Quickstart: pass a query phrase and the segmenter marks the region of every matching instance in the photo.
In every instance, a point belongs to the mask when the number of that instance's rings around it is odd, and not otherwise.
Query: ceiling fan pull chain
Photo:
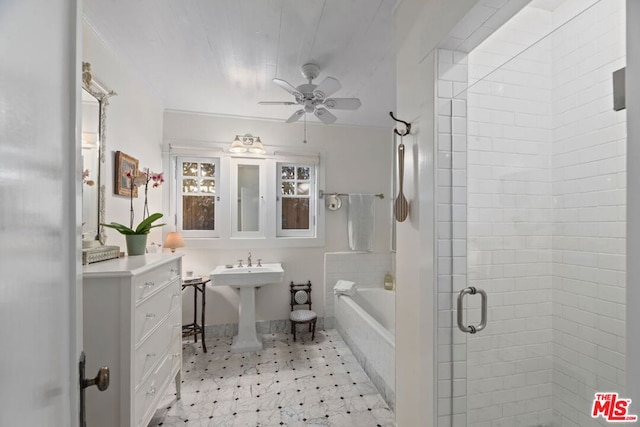
[[[307,137],[306,114],[304,116],[304,136],[303,143],[307,144]]]

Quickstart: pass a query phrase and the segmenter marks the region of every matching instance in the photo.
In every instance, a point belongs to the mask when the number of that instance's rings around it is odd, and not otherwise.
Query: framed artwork
[[[139,161],[123,152],[119,151],[116,151],[115,156],[115,171],[114,175],[115,179],[114,188],[114,194],[131,197],[132,179],[127,175],[129,171],[134,178],[138,173],[138,169]],[[138,195],[137,187],[134,187],[133,192],[133,197],[137,197]]]

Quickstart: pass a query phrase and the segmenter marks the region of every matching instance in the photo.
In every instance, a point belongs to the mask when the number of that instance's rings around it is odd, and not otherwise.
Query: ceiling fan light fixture
[[[338,118],[328,110],[357,110],[361,105],[361,101],[357,98],[328,98],[343,87],[337,79],[330,77],[326,77],[318,86],[312,82],[319,74],[320,68],[318,64],[314,63],[306,63],[301,67],[302,75],[306,78],[308,82],[295,86],[284,80],[277,78],[272,79],[274,83],[286,91],[294,97],[295,102],[287,101],[259,101],[259,104],[268,105],[300,105],[299,109],[290,116],[285,123],[292,123],[298,120],[307,114],[314,114],[324,124],[333,124]]]

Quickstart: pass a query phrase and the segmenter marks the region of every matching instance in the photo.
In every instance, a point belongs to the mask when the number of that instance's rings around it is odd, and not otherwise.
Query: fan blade
[[[297,103],[296,102],[284,101],[259,101],[258,104],[263,105],[297,105]]]
[[[352,110],[358,109],[361,105],[361,101],[357,98],[327,98],[323,103],[324,106],[329,109]]]
[[[329,124],[334,123],[337,119],[337,117],[327,110],[323,108],[318,108],[314,111],[314,115],[320,119],[324,124]]]
[[[338,91],[342,87],[340,83],[337,79],[331,77],[327,77],[324,81],[317,86],[313,92],[315,99],[324,99],[329,96]]]
[[[303,116],[305,112],[304,109],[300,109],[293,113],[286,121],[286,123],[290,123],[294,122],[298,120]]]
[[[283,89],[296,97],[296,98],[303,97],[303,94],[299,91],[292,85],[286,81],[281,79],[275,78],[271,81]]]

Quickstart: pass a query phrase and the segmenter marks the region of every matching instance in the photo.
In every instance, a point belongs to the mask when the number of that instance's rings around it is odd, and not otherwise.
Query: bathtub
[[[386,290],[382,288],[359,288],[353,298],[346,295],[334,296],[335,316],[336,328],[382,396],[393,410],[395,406],[395,292]]]

